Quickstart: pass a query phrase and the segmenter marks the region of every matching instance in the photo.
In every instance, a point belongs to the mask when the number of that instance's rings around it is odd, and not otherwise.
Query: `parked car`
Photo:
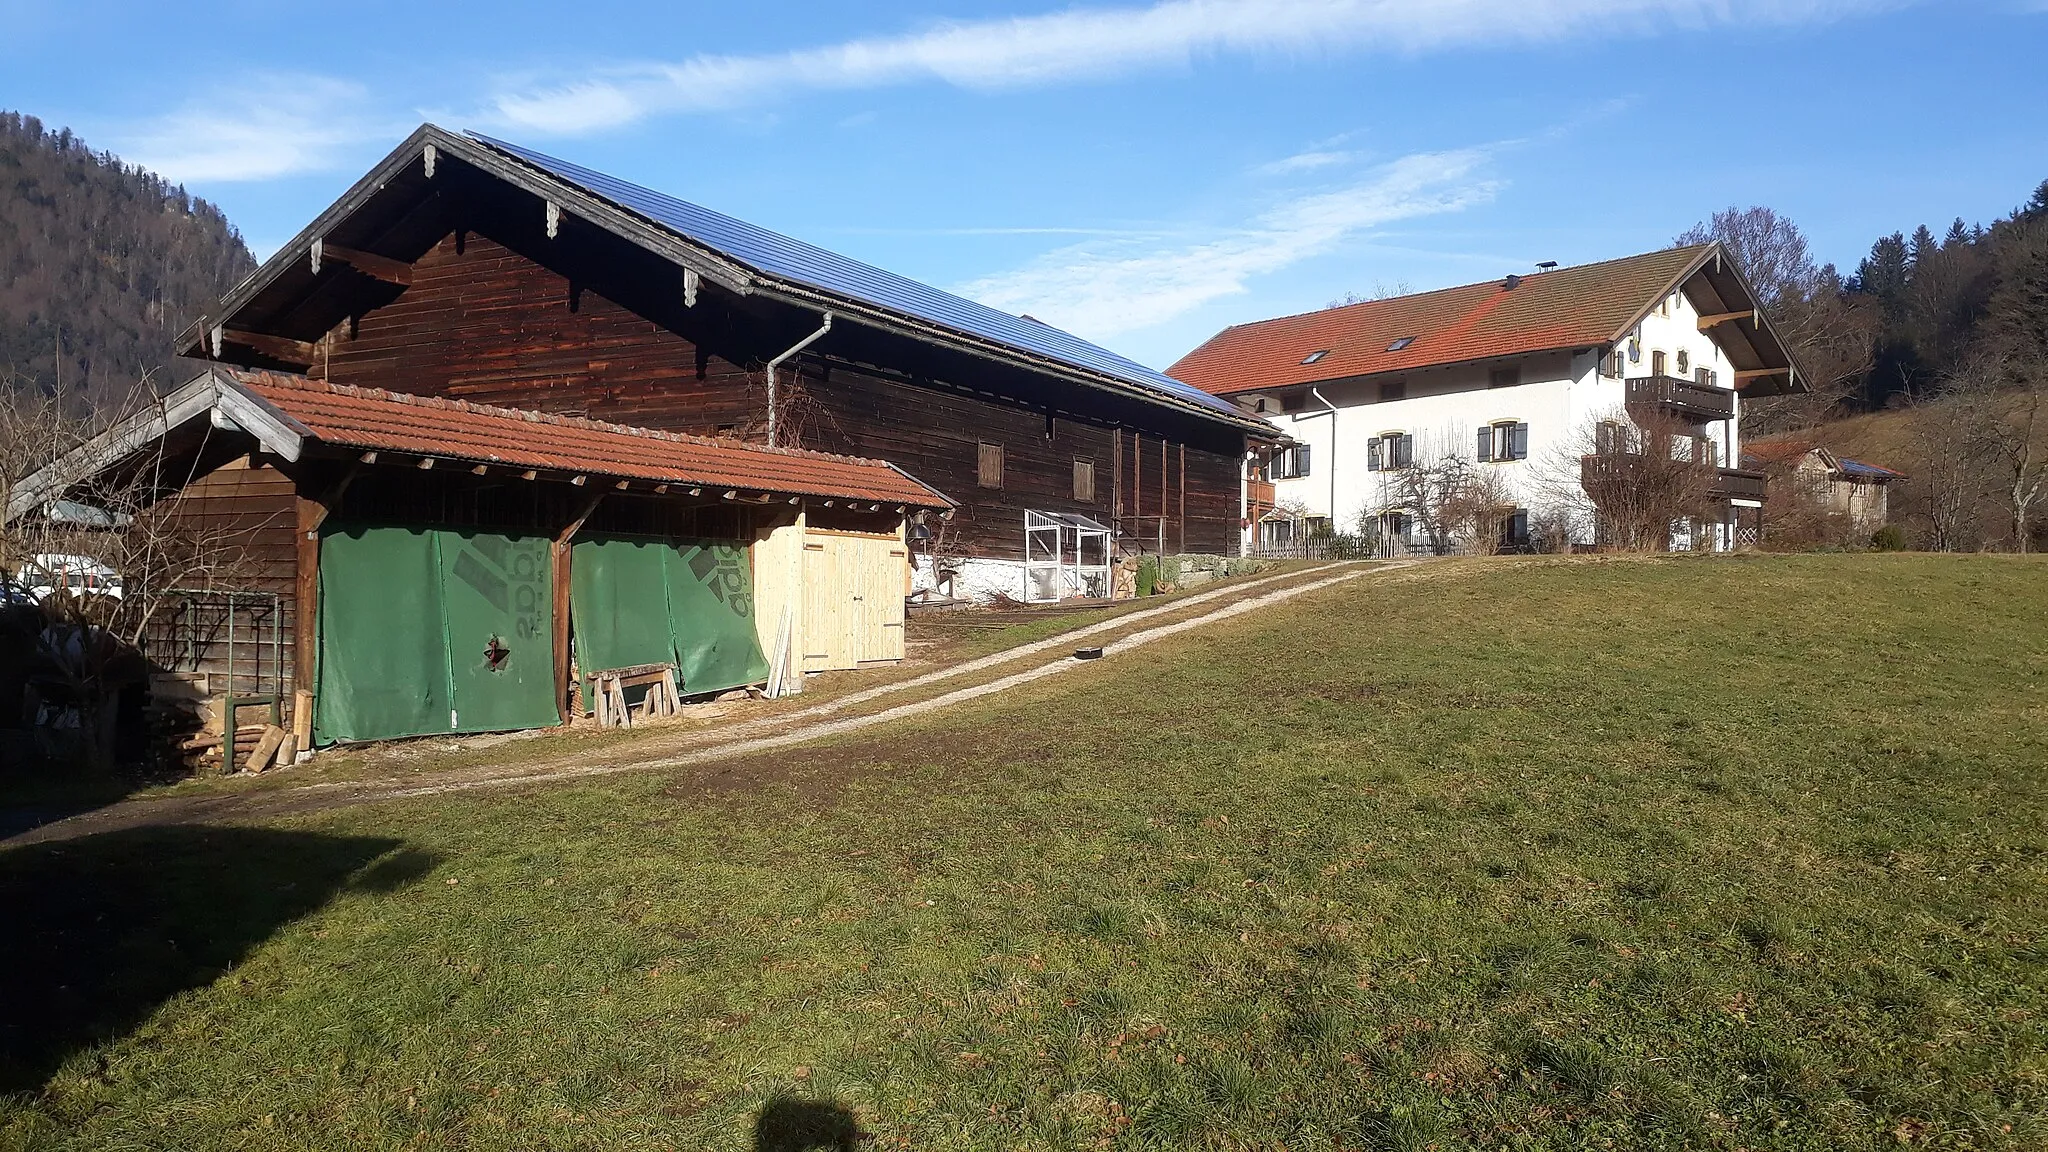
[[[39,554],[23,565],[16,582],[37,601],[43,600],[60,588],[74,595],[102,595],[118,599],[124,595],[123,582],[115,570],[92,557],[66,554]]]

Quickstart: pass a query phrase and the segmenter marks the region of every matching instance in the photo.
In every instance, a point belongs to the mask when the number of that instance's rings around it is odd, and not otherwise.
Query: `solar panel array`
[[[766,275],[932,323],[961,334],[982,338],[1220,413],[1242,416],[1230,403],[1044,323],[1009,314],[910,279],[723,214],[520,146],[472,132],[470,137]]]

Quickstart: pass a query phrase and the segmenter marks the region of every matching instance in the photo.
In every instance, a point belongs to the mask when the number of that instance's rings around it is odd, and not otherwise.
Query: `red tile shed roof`
[[[1660,299],[1712,246],[1703,244],[1524,276],[1512,291],[1504,287],[1504,279],[1322,310],[1229,327],[1174,364],[1168,374],[1212,393],[1230,394],[1558,349],[1598,346],[1612,341]],[[1397,352],[1388,348],[1405,337],[1413,341]],[[1310,365],[1301,362],[1318,350],[1327,353]]]
[[[331,384],[285,373],[216,367],[216,375],[260,401],[322,443],[356,449],[393,452],[546,471],[933,508],[952,507],[947,497],[886,462],[697,437],[561,416]]]

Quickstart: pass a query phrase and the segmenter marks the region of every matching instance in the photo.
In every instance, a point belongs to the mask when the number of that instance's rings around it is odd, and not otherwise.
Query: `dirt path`
[[[129,800],[38,827],[0,842],[6,846],[76,838],[125,828],[285,815],[363,803],[590,778],[631,771],[680,768],[790,747],[932,712],[1092,664],[1072,657],[1074,643],[1224,598],[1230,602],[1204,613],[1102,640],[1103,659],[1112,659],[1159,640],[1217,623],[1321,589],[1414,565],[1416,560],[1373,565],[1335,564],[1218,589],[1163,606],[1075,628],[1056,636],[906,680],[838,698],[809,709],[691,734],[709,742],[677,748],[678,741],[642,742],[558,760],[511,767],[458,770],[427,784],[381,780],[313,783],[299,787],[208,796]],[[1057,649],[1065,650],[1058,658],[1008,675],[870,713],[836,719],[818,719],[888,695],[987,670]]]

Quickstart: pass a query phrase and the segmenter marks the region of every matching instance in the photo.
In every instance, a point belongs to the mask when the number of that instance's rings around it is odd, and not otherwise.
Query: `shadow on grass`
[[[248,828],[188,826],[138,829],[0,851],[0,1032],[0,1093],[38,1090],[75,1051],[125,1035],[172,996],[210,983],[284,926],[317,910],[343,890],[390,891],[414,881],[437,863],[433,855],[405,849],[397,840]]]
[[[852,1152],[868,1139],[868,1134],[861,1130],[852,1111],[839,1103],[777,1095],[763,1105],[755,1127],[754,1152]]]

